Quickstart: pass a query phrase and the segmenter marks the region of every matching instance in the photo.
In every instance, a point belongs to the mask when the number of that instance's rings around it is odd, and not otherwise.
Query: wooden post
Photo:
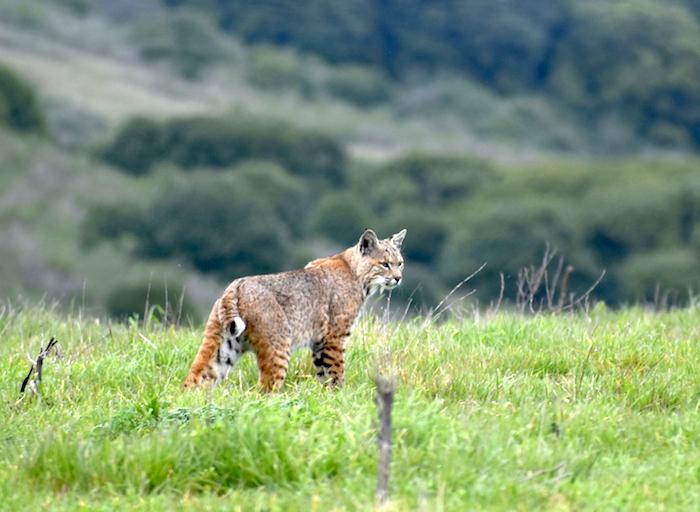
[[[379,457],[378,478],[376,497],[380,506],[387,502],[389,495],[389,485],[391,453],[391,414],[395,389],[394,382],[378,375],[375,380],[377,391],[377,404],[379,412],[379,422],[380,424],[378,436]]]

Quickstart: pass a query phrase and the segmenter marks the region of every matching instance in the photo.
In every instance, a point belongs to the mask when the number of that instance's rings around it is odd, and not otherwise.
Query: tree
[[[371,212],[367,208],[355,195],[345,192],[325,194],[313,212],[310,219],[310,232],[320,234],[342,245],[346,245],[349,238],[361,234],[363,230],[370,226],[372,218]]]
[[[210,64],[223,56],[223,50],[217,35],[217,29],[206,16],[198,12],[182,11],[169,16],[152,21],[139,23],[133,31],[132,38],[139,47],[142,57],[151,61],[168,61],[181,76],[190,79],[199,78],[203,72]]]
[[[165,156],[165,142],[162,126],[157,122],[148,118],[139,116],[127,120],[119,129],[113,140],[102,150],[101,156],[108,163],[116,166],[132,174],[141,175],[149,171],[152,165]]]
[[[19,131],[32,132],[43,131],[45,124],[43,114],[39,106],[35,90],[31,85],[22,79],[10,69],[0,64],[0,123]]]
[[[269,203],[243,181],[234,176],[202,175],[196,179],[182,180],[168,187],[154,200],[145,217],[145,229],[139,234],[141,251],[149,257],[182,258],[204,273],[216,273],[227,279],[244,275],[277,271],[287,266],[288,248],[288,234]]]

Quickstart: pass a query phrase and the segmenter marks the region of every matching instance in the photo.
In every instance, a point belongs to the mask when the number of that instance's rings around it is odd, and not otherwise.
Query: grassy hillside
[[[377,318],[365,317],[349,344],[347,385],[339,392],[328,392],[315,383],[308,354],[295,353],[284,390],[276,395],[261,395],[256,389],[254,360],[248,355],[225,384],[210,392],[183,392],[179,386],[199,343],[200,327],[165,327],[152,323],[107,324],[79,315],[61,316],[46,308],[5,309],[0,317],[0,357],[7,363],[0,379],[0,501],[4,509],[103,510],[126,508],[149,510],[196,509],[221,510],[366,510],[372,507],[377,457],[372,377],[378,369],[397,376],[390,510],[540,509],[553,510],[690,510],[700,506],[698,454],[698,328],[700,316],[695,308],[659,314],[633,309],[612,313],[599,306],[589,314],[525,317],[504,313],[449,321],[441,325],[421,322],[383,325]],[[60,357],[50,357],[45,364],[42,401],[14,401],[28,366],[26,354],[34,354],[51,335],[59,338]]]
[[[242,44],[236,39],[222,35],[214,36],[222,54],[197,79],[187,79],[174,70],[169,59],[153,61],[141,55],[141,48],[152,40],[150,34],[158,29],[147,23],[152,18],[167,26],[174,22],[166,11],[156,8],[156,13],[136,14],[128,21],[119,22],[99,12],[81,16],[50,1],[40,0],[30,6],[14,0],[0,0],[0,64],[10,65],[37,87],[57,122],[67,116],[97,118],[101,123],[103,135],[118,122],[137,113],[160,117],[191,113],[211,113],[237,109],[255,113],[280,116],[305,126],[317,127],[342,138],[357,154],[373,158],[385,158],[409,149],[427,149],[499,154],[506,158],[516,158],[511,146],[515,144],[530,155],[556,149],[560,144],[582,147],[577,140],[585,136],[571,118],[563,119],[534,96],[506,100],[461,76],[441,76],[394,88],[391,101],[365,107],[334,96],[325,84],[330,79],[346,80],[343,70],[291,50],[272,47],[259,49]],[[308,82],[315,92],[308,93],[297,84],[300,79]],[[518,119],[518,127],[510,127],[509,117]],[[532,133],[535,123],[539,133]]]
[[[7,67],[34,89],[47,126],[43,134],[18,133],[0,124],[0,255],[5,263],[0,267],[1,295],[4,300],[22,297],[60,299],[65,304],[75,301],[103,312],[109,294],[127,275],[129,283],[170,283],[176,288],[184,284],[191,299],[205,309],[223,283],[195,271],[183,260],[145,261],[133,253],[128,242],[85,247],[83,227],[92,205],[107,203],[152,203],[157,191],[179,174],[170,167],[147,179],[131,180],[95,157],[101,146],[111,138],[121,122],[135,114],[162,120],[180,115],[227,113],[231,118],[242,112],[277,119],[334,136],[353,158],[380,162],[409,150],[420,149],[497,155],[500,160],[527,159],[548,150],[522,140],[523,150],[515,150],[508,140],[500,140],[499,130],[509,113],[523,110],[522,101],[506,102],[466,79],[453,77],[392,90],[392,101],[363,107],[332,92],[355,70],[335,67],[287,49],[250,47],[211,28],[219,58],[194,79],[181,76],[168,59],[152,61],[141,50],[157,46],[159,33],[179,20],[156,2],[101,4],[100,9],[82,10],[78,2],[0,0],[0,66]],[[335,242],[313,242],[312,257],[335,250]],[[556,122],[536,138],[572,132]],[[300,75],[315,92],[295,86]],[[460,112],[451,113],[451,100],[463,102]],[[341,243],[348,244],[356,235],[353,231]],[[523,124],[521,134],[532,132]],[[495,116],[483,116],[492,109]]]
[[[101,310],[109,291],[118,285],[134,281],[143,282],[184,284],[195,301],[208,302],[220,285],[172,262],[143,262],[133,257],[122,247],[107,243],[91,250],[84,247],[82,227],[88,208],[95,203],[108,202],[115,197],[147,198],[162,181],[158,176],[137,183],[98,164],[85,155],[64,151],[38,136],[24,137],[0,130],[0,161],[5,171],[0,176],[0,234],[4,242],[0,245],[2,293],[5,299],[47,297],[61,300],[66,308],[71,301]]]

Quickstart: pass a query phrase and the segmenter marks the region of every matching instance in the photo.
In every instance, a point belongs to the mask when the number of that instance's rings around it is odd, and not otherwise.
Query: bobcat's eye
[[[382,268],[383,267],[387,269],[391,268],[390,267],[390,264],[387,262],[383,262],[382,264]]]

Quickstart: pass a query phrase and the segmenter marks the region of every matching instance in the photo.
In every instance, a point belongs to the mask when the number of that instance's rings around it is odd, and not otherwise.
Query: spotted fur
[[[304,346],[311,348],[316,374],[320,381],[331,386],[343,385],[345,363],[344,358],[345,344],[365,299],[374,291],[393,288],[402,282],[403,260],[400,251],[406,229],[389,238],[380,240],[372,230],[366,230],[355,245],[336,255],[311,261],[303,269],[275,274],[244,277],[233,281],[215,303],[208,319],[202,343],[184,383],[188,387],[222,381],[246,351],[254,352],[258,361],[260,387],[266,391],[280,389],[286,376],[291,351]]]

